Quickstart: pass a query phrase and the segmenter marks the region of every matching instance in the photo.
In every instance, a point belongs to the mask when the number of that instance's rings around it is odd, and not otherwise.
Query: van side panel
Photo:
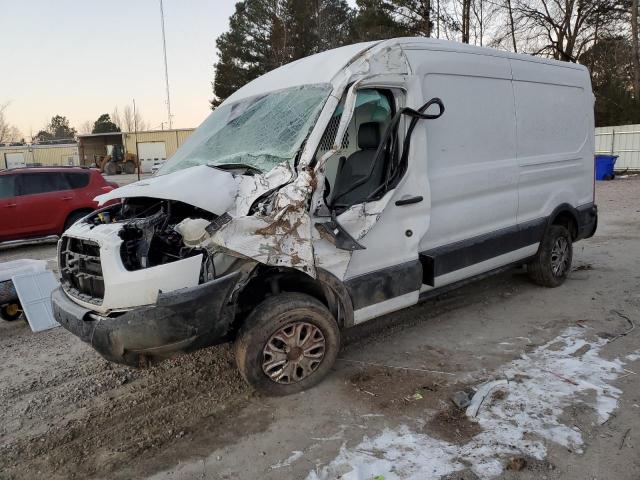
[[[594,139],[593,100],[588,72],[583,67],[554,65],[511,59],[517,122],[517,142],[519,173],[518,223],[548,217],[561,203],[577,207],[593,202],[593,169]]]
[[[408,51],[408,55],[416,73],[421,78],[424,98],[440,97],[445,105],[445,114],[436,121],[426,123],[428,176],[431,192],[431,219],[429,229],[420,244],[422,252],[486,235],[516,226],[518,169],[516,154],[515,112],[509,60],[505,58],[462,53],[430,51],[426,52]],[[471,254],[468,267],[475,261]],[[457,270],[466,265],[456,265]]]

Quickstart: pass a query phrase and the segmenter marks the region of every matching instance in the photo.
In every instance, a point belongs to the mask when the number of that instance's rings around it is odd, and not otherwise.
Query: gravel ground
[[[640,312],[640,177],[597,183],[597,202],[600,207],[600,228],[594,238],[575,244],[574,269],[565,285],[557,289],[544,289],[531,285],[522,271],[516,270],[472,284],[436,299],[360,326],[346,333],[343,352],[332,374],[317,388],[285,398],[265,398],[254,393],[240,380],[229,346],[213,347],[142,371],[111,364],[61,328],[34,335],[23,321],[0,324],[0,478],[38,478],[275,479],[288,478],[375,478],[367,469],[352,471],[359,454],[389,478],[439,478],[436,467],[426,462],[417,476],[406,463],[411,449],[391,459],[389,449],[366,446],[369,438],[375,445],[386,432],[407,431],[412,438],[445,446],[456,453],[489,432],[485,424],[473,422],[451,405],[450,396],[491,379],[519,358],[535,358],[540,350],[560,350],[555,339],[569,328],[584,330],[587,340],[607,339],[598,354],[604,362],[623,358],[626,372],[611,379],[606,390],[615,398],[611,413],[603,421],[594,410],[596,394],[563,374],[563,366],[549,367],[549,381],[577,391],[555,415],[557,426],[568,426],[581,440],[580,448],[569,448],[553,437],[541,438],[533,428],[523,433],[525,440],[542,445],[544,452],[536,458],[522,449],[492,453],[495,445],[485,444],[496,463],[498,479],[640,479],[640,355],[640,328],[617,338],[630,327],[624,316],[638,326]],[[0,262],[17,258],[54,259],[55,244],[0,250]],[[448,479],[483,478],[466,461],[444,477]],[[491,405],[508,401],[516,384],[490,398]],[[571,354],[583,366],[588,358],[589,345]],[[522,413],[532,409],[534,398],[521,403]],[[519,413],[506,423],[516,429]],[[517,382],[527,386],[527,374]]]

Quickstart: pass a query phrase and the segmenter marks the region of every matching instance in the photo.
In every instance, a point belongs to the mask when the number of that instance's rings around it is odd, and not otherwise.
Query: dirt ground
[[[575,244],[573,270],[563,287],[548,290],[530,284],[522,270],[516,270],[474,283],[439,298],[345,331],[343,351],[331,375],[317,388],[286,398],[265,398],[251,391],[240,379],[230,346],[214,347],[140,371],[108,363],[61,327],[34,335],[24,321],[0,323],[0,479],[29,478],[279,479],[284,478],[343,479],[442,478],[459,480],[492,477],[508,479],[640,479],[640,177],[597,183],[597,199],[600,209],[600,224],[596,237]],[[470,393],[484,381],[509,378],[487,395],[475,421],[449,400],[456,391]],[[0,250],[0,261],[21,258],[42,258],[54,265],[55,244]],[[498,433],[519,432],[511,441],[496,440]]]

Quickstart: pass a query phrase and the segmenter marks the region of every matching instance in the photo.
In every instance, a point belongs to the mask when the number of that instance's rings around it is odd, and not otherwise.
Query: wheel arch
[[[232,327],[231,335],[234,337],[251,311],[260,303],[269,296],[285,292],[303,293],[315,298],[324,304],[334,316],[340,328],[347,327],[353,325],[353,308],[350,297],[346,288],[340,280],[328,271],[321,269],[317,269],[317,278],[312,277],[296,269],[258,265],[254,270],[250,277],[236,294],[235,302],[236,312]]]
[[[556,207],[548,218],[545,233],[551,225],[557,225],[564,226],[570,233],[572,241],[576,241],[579,233],[579,217],[576,208],[569,204],[564,203]]]
[[[63,231],[67,229],[71,225],[68,225],[69,220],[74,216],[77,214],[81,214],[85,216],[93,212],[95,210],[94,209],[86,207],[80,207],[82,208],[77,208],[71,211],[66,215],[63,226]]]

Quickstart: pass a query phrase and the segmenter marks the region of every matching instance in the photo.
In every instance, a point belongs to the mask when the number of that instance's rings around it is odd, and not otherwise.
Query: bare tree
[[[112,122],[117,125],[120,130],[124,129],[123,128],[123,123],[117,106],[116,106],[110,116]]]
[[[469,20],[470,27],[469,43],[473,43],[480,46],[484,46],[488,44],[492,44],[494,39],[499,36],[499,32],[504,26],[504,9],[502,5],[492,0],[470,0],[470,6],[471,14]]]
[[[640,58],[638,16],[640,15],[639,10],[639,0],[633,0],[631,7],[631,15],[632,37],[631,41],[632,47],[633,84],[635,100],[640,102]]]
[[[471,6],[472,0],[462,0],[462,25],[461,29],[462,37],[462,43],[469,43],[470,39],[470,33],[471,11]]]
[[[137,129],[138,131],[143,130],[147,128],[146,122],[143,120],[142,116],[137,109],[134,116],[133,110],[130,105],[126,105],[123,110],[123,114],[122,118],[123,124],[123,129],[126,131],[131,132]]]
[[[511,36],[513,48],[513,50],[516,54],[518,52],[515,29],[514,17],[513,13],[512,2],[511,0],[506,0],[506,5],[509,23],[509,28]]]
[[[607,28],[612,31],[617,28],[623,12],[624,0],[514,0],[514,13],[519,19],[522,27],[521,32],[524,40],[527,44],[531,53],[536,54],[547,55],[556,59],[575,62],[579,55],[595,42],[598,30]]]
[[[93,124],[92,122],[88,120],[84,122],[79,126],[79,130],[81,134],[91,134],[91,133],[93,129]]]
[[[475,0],[471,2],[471,9],[475,20],[473,24],[473,30],[476,38],[480,46],[483,46],[484,35],[485,31],[485,0]]]
[[[7,121],[5,112],[9,104],[5,103],[6,104],[0,104],[0,143],[7,143],[21,141],[22,135],[20,131],[16,126],[12,125]]]

